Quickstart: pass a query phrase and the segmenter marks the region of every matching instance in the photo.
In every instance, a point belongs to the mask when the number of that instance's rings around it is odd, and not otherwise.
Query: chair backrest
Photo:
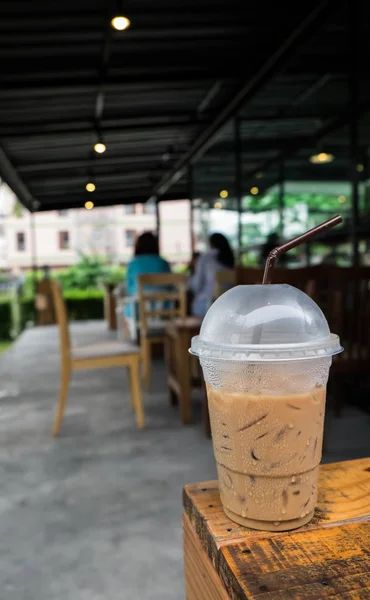
[[[149,321],[157,321],[178,317],[185,318],[187,313],[186,292],[186,276],[181,274],[164,273],[166,274],[143,274],[138,277],[139,313],[140,323],[140,330],[143,335],[147,332]]]
[[[355,361],[364,359],[370,362],[370,267],[334,268],[329,276],[327,307],[325,314],[328,319],[331,332],[338,334],[345,349],[344,355],[338,358]]]
[[[60,285],[58,281],[52,281],[51,285],[55,312],[59,329],[60,341],[60,349],[62,360],[70,358],[70,348],[71,348],[69,331],[67,310]]]
[[[217,298],[230,288],[235,286],[236,280],[236,273],[234,269],[223,269],[225,270],[220,270],[216,272],[215,279],[215,298]]]

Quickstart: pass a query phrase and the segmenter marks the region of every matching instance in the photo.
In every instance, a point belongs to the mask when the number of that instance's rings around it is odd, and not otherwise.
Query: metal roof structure
[[[365,166],[355,177],[364,178],[367,173],[367,150],[370,143],[370,82],[365,59],[370,49],[369,25],[370,7],[358,0],[321,0],[315,3],[304,1],[287,5],[266,0],[197,0],[126,0],[121,4],[111,0],[0,0],[0,174],[30,211],[80,207],[91,198],[96,206],[147,201],[150,197],[175,199],[189,196],[189,184],[193,195],[212,199],[224,188],[237,197],[254,185],[263,190],[281,180],[351,180],[357,162]],[[331,164],[311,165],[309,155],[322,149],[336,156]],[[131,19],[131,28],[116,32],[110,25],[112,16],[122,13]],[[93,151],[94,143],[102,138],[108,150],[100,155]],[[87,182],[94,181],[97,190],[91,195],[84,189]]]

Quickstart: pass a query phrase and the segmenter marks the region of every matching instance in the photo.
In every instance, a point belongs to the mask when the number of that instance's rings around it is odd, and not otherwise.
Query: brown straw
[[[338,215],[300,235],[280,246],[274,248],[269,254],[266,261],[262,284],[267,284],[271,283],[271,272],[278,257],[289,250],[307,241],[321,233],[335,226],[343,221],[342,216]]]

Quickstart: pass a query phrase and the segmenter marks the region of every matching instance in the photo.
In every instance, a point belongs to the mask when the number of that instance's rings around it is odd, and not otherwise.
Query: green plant
[[[125,279],[126,272],[125,268],[119,265],[112,265],[106,267],[106,271],[101,282],[102,283],[108,285],[118,285],[123,283]]]
[[[107,267],[102,259],[96,256],[90,256],[80,253],[80,259],[77,264],[62,271],[57,272],[54,277],[61,282],[64,291],[75,289],[89,289],[97,287],[101,283],[103,282],[107,272]]]

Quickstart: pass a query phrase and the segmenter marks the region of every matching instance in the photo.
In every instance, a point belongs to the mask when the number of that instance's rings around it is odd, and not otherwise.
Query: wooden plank
[[[244,543],[235,543],[221,548],[220,571],[228,593],[232,599],[284,600],[289,599],[299,600],[329,598],[341,599],[345,598],[370,599],[370,521],[305,531],[282,533],[263,539],[251,539]]]
[[[209,558],[203,548],[192,526],[188,517],[184,515],[183,520],[184,556],[185,579],[186,585],[186,600],[229,600],[229,596],[226,591]]]
[[[370,458],[331,464],[322,466],[320,470],[318,505],[313,520],[301,529],[305,531],[331,526],[345,522],[368,519],[370,514]],[[273,538],[277,533],[255,531],[238,525],[229,519],[223,512],[216,481],[199,483],[186,486],[184,490],[184,504],[185,510],[204,548],[218,569],[219,549],[225,545],[260,538]]]

